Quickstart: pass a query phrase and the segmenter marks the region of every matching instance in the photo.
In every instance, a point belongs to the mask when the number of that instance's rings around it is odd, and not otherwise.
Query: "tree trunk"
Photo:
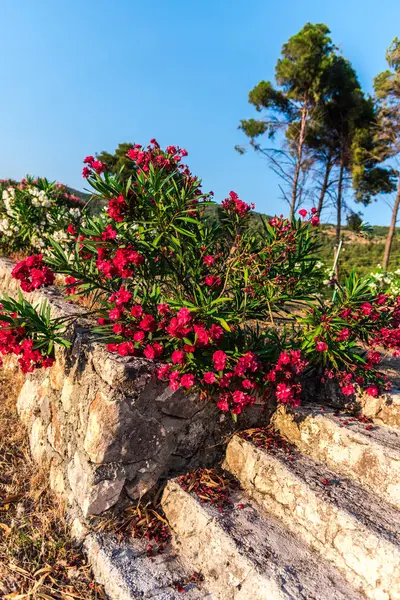
[[[297,153],[297,157],[294,177],[293,182],[293,186],[291,203],[290,210],[290,220],[293,219],[296,207],[298,191],[298,185],[300,172],[302,161],[303,150],[306,130],[306,126],[308,114],[308,109],[304,107],[302,111],[301,122],[301,126],[298,146]]]
[[[339,179],[338,183],[337,206],[337,220],[336,225],[335,246],[336,254],[338,251],[340,241],[341,229],[341,214],[342,204],[343,186],[344,166],[343,159],[341,159],[340,164]],[[337,281],[339,280],[339,264],[337,260],[335,276]]]
[[[320,217],[322,210],[325,196],[328,188],[329,182],[329,177],[331,170],[332,166],[330,160],[328,160],[326,164],[325,173],[323,182],[320,195],[317,209],[317,213],[318,217]]]
[[[391,223],[386,241],[383,262],[382,266],[384,271],[386,272],[388,268],[391,249],[395,231],[400,203],[400,178],[399,180],[398,189],[393,209]]]

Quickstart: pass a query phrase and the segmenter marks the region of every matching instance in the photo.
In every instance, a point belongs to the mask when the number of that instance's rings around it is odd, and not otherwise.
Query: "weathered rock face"
[[[30,434],[32,453],[36,460],[49,462],[52,487],[65,496],[86,515],[99,514],[127,498],[136,499],[153,487],[161,478],[173,473],[185,472],[200,465],[208,465],[222,455],[224,447],[223,441],[234,429],[266,424],[270,418],[273,407],[256,406],[240,419],[236,427],[231,418],[220,414],[214,404],[201,401],[196,393],[173,392],[166,385],[156,381],[153,363],[144,359],[119,357],[108,353],[104,347],[90,340],[86,321],[77,318],[68,334],[72,345],[68,351],[58,350],[56,364],[50,369],[36,372],[27,377],[18,399],[18,411]],[[45,292],[27,294],[30,301],[48,300],[54,315],[80,315],[81,309],[77,306],[63,301],[53,288]],[[18,291],[18,283],[11,278],[12,262],[0,258],[0,291],[14,297]]]

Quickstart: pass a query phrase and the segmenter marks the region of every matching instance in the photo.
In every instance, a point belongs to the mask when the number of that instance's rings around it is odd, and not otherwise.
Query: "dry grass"
[[[15,403],[18,391],[18,383],[0,372],[0,597],[4,600],[77,600],[82,599],[87,600],[104,599],[105,595],[101,587],[95,583],[85,557],[73,544],[69,536],[62,506],[48,489],[48,480],[44,473],[40,472],[30,456],[26,433],[16,414]]]

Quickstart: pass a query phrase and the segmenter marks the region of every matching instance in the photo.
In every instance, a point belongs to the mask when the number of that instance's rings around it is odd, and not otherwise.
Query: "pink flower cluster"
[[[159,143],[154,139],[152,139],[146,149],[140,144],[136,144],[128,151],[127,155],[136,165],[139,171],[146,173],[150,170],[150,165],[170,171],[176,169],[182,158],[187,156],[187,151],[178,147],[172,145],[167,147],[165,153],[160,147]]]
[[[311,225],[316,226],[320,225],[320,220],[318,215],[316,214],[318,210],[314,207],[312,207],[310,211],[310,221]],[[298,211],[300,215],[303,219],[307,219],[309,213],[306,209],[302,209]]]
[[[43,254],[38,255],[32,255],[17,263],[17,264],[12,271],[12,277],[20,281],[21,289],[26,292],[31,292],[45,286],[53,285],[55,277],[54,274],[43,262]]]
[[[96,266],[100,273],[107,279],[112,279],[115,277],[127,278],[132,276],[134,272],[134,267],[140,266],[144,261],[144,257],[132,246],[124,247],[109,247],[99,246],[97,249],[97,255]]]
[[[255,204],[248,204],[241,200],[239,198],[238,194],[233,191],[231,191],[228,198],[225,199],[222,203],[222,209],[229,214],[235,214],[242,218],[246,216],[249,211],[255,208]]]
[[[108,204],[107,211],[108,216],[112,219],[117,222],[122,222],[125,214],[127,210],[128,206],[124,196],[120,195],[119,196],[111,199]]]
[[[33,341],[25,337],[25,329],[17,325],[14,326],[8,322],[0,320],[0,367],[2,364],[1,356],[9,355],[13,354],[19,357],[18,362],[23,373],[30,373],[35,369],[40,367],[47,368],[54,364],[54,359],[43,355],[39,350],[35,350]],[[15,313],[12,318],[18,318]],[[1,320],[1,312],[0,317]]]
[[[108,168],[102,161],[96,159],[92,156],[87,156],[83,161],[87,166],[84,167],[82,173],[83,177],[87,179],[94,172],[100,175]]]
[[[292,350],[282,351],[279,356],[276,365],[266,374],[265,379],[270,382],[275,386],[276,396],[279,402],[295,406],[300,405],[300,394],[302,389],[300,383],[296,382],[296,376],[301,375],[308,365],[308,362],[302,358],[300,350]]]
[[[262,366],[255,354],[250,351],[239,357],[229,355],[219,348],[210,354],[210,358],[213,369],[205,372],[200,380],[194,373],[185,373],[181,375],[180,371],[167,362],[158,368],[158,378],[162,380],[169,380],[170,387],[175,391],[181,388],[189,389],[196,384],[202,387],[202,397],[210,398],[216,395],[218,398],[217,405],[220,410],[225,412],[229,411],[233,414],[239,415],[246,407],[254,404],[256,398],[255,394],[259,387],[258,380],[262,371]],[[203,338],[200,347],[208,346],[213,342],[218,343],[223,337],[223,330],[218,326],[212,325],[209,332],[203,328]],[[175,351],[172,355],[172,363],[177,365],[184,366],[186,361],[184,351]],[[196,345],[191,350],[196,351]],[[194,328],[199,327],[194,324]]]

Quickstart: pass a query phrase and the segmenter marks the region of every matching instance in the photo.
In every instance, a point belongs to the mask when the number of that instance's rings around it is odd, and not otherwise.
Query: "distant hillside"
[[[343,245],[339,261],[339,266],[342,273],[347,274],[354,268],[361,274],[367,274],[376,269],[377,265],[382,263],[387,233],[389,228],[384,226],[374,226],[371,237],[366,239],[350,231],[344,227],[342,233]],[[321,226],[322,247],[320,253],[323,260],[328,264],[332,264],[334,255],[335,227],[328,225]],[[389,266],[389,270],[395,270],[400,268],[400,234],[398,229],[394,238]]]

